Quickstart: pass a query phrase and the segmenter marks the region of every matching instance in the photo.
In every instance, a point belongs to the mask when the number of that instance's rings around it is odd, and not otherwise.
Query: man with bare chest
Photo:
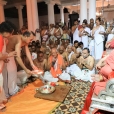
[[[37,59],[34,60],[34,63],[38,69],[39,70],[44,72],[43,77],[44,80],[51,82],[57,82],[58,80],[58,78],[54,78],[49,71],[47,59],[45,59],[44,53],[41,51],[40,51],[36,54],[38,54]]]
[[[41,51],[40,50],[37,54],[37,58],[33,61],[35,65],[38,69],[39,70],[41,70],[45,72],[46,70],[47,72],[47,61],[44,57],[44,53]]]
[[[61,28],[60,28],[58,24],[56,24],[54,32],[54,35],[57,40],[60,40],[63,34],[63,32]]]
[[[26,67],[22,61],[21,56],[21,47],[25,46],[25,51],[30,63],[33,68],[36,68],[33,63],[30,52],[29,53],[28,45],[34,38],[33,33],[31,32],[26,31],[26,32],[22,34],[24,35],[12,35],[12,34],[14,30],[12,25],[11,24],[7,22],[2,22],[0,26],[0,30],[3,35],[3,37],[5,37],[8,41],[6,48],[6,52],[9,53],[12,51],[16,51],[17,52],[17,56],[15,58],[13,57],[8,58],[8,63],[5,63],[3,71],[4,84],[4,88],[6,96],[7,97],[9,97],[17,93],[19,89],[19,87],[17,85],[17,67],[15,61],[16,58],[17,63],[21,66],[28,75],[30,75],[33,73],[27,68]],[[12,29],[12,31],[11,32],[7,32],[7,29]]]
[[[94,64],[95,62],[93,57],[89,55],[90,53],[89,49],[88,48],[84,48],[82,52],[82,56],[81,56],[79,61],[78,64],[79,68],[77,68],[77,69],[74,73],[74,77],[75,75],[76,79],[85,81],[89,81],[92,82],[91,77],[92,73],[93,75],[95,71],[94,66]]]
[[[47,42],[47,41],[49,37],[49,30],[45,27],[47,26],[43,26],[43,30],[41,32],[41,36],[43,41]]]

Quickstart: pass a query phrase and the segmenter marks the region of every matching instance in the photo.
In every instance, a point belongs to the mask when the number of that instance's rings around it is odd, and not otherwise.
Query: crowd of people
[[[97,82],[101,83],[101,81],[106,83],[109,78],[109,74],[113,71],[113,57],[114,51],[112,51],[114,46],[114,29],[111,23],[110,26],[106,26],[106,22],[102,22],[101,18],[96,18],[96,20],[90,18],[90,23],[88,24],[86,19],[81,23],[77,20],[74,21],[74,25],[69,30],[66,25],[62,25],[58,23],[56,25],[52,24],[49,26],[44,26],[34,32],[28,30],[27,26],[23,26],[19,32],[16,31],[14,25],[10,22],[7,21],[0,24],[0,109],[3,109],[5,106],[5,104],[9,98],[21,90],[20,89],[19,84],[24,83],[31,77],[36,77],[35,71],[42,71],[43,80],[51,82],[55,82],[62,81],[66,83],[71,83],[71,75],[76,79],[76,81],[80,80],[93,82]],[[99,61],[95,67],[95,61],[99,60]],[[105,48],[103,47],[107,47],[105,53],[103,53]],[[99,74],[95,74],[97,70]],[[105,88],[105,83],[104,86]]]

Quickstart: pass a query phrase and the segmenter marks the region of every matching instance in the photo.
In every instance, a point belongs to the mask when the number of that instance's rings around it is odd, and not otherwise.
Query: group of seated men
[[[91,74],[94,74],[94,59],[91,55],[90,57],[90,52],[88,48],[84,48],[83,50],[83,43],[81,42],[76,41],[75,40],[74,45],[70,44],[69,40],[64,40],[62,39],[59,44],[59,41],[55,41],[55,44],[52,40],[47,46],[45,41],[42,41],[41,44],[37,41],[35,43],[33,40],[33,42],[29,44],[29,49],[31,53],[33,61],[35,65],[38,69],[43,71],[44,73],[43,77],[44,77],[45,80],[52,82],[56,82],[60,80],[66,82],[70,83],[71,81],[71,75],[75,77],[77,80],[81,80],[88,81],[92,82],[91,78]],[[22,59],[24,60],[22,61],[26,61],[25,64],[25,65],[30,66],[29,63],[28,61],[27,63],[27,59],[26,57]]]
[[[55,41],[54,41],[50,39],[47,44],[45,40],[37,41],[33,41],[36,35],[32,32],[26,31],[21,34],[15,35],[15,30],[11,22],[4,22],[0,24],[0,82],[0,89],[1,87],[0,96],[0,109],[6,107],[2,104],[7,101],[6,97],[7,98],[17,93],[20,89],[17,83],[17,79],[19,83],[26,81],[26,79],[35,74],[35,71],[42,71],[43,79],[47,81],[52,82],[62,81],[67,83],[71,83],[71,75],[75,76],[76,79],[81,80],[79,79],[86,81],[92,81],[90,77],[91,72],[95,71],[94,70],[94,58],[88,53],[90,53],[88,48],[83,48],[83,43],[81,42],[75,41],[73,45],[71,44],[69,39],[55,39]],[[18,67],[18,71],[17,73],[17,69]],[[79,75],[77,75],[77,71]]]

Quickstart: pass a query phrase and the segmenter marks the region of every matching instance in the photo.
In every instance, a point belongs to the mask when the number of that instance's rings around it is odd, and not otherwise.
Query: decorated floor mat
[[[64,102],[61,103],[58,108],[57,108],[50,114],[80,114],[84,104],[85,99],[90,88],[91,83],[89,82],[78,81],[74,79],[72,79],[72,83],[70,84],[72,88],[71,89],[69,93],[64,101]]]

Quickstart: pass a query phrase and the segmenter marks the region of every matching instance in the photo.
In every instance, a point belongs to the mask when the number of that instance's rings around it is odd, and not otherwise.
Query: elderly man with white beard
[[[73,72],[77,69],[77,65],[75,64],[76,60],[76,53],[73,52],[72,49],[73,51],[73,46],[72,45],[68,45],[66,53],[67,53],[67,54],[68,68],[67,66],[66,71],[66,72],[72,75]]]

